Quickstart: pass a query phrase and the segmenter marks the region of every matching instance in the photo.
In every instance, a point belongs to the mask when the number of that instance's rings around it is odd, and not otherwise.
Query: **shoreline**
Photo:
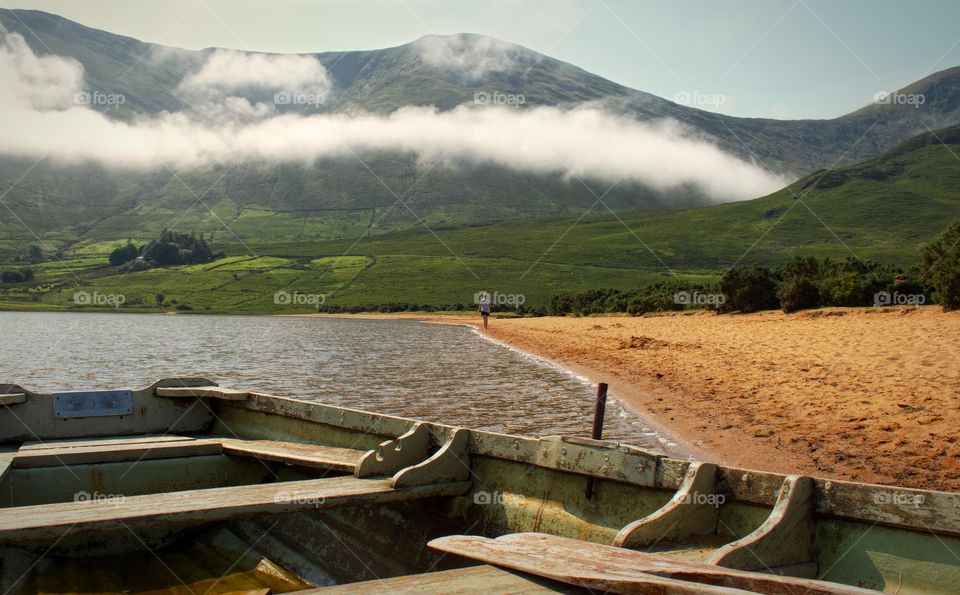
[[[528,349],[516,343],[491,334],[485,334],[482,329],[482,322],[478,319],[458,313],[449,314],[399,312],[395,313],[360,313],[354,314],[326,313],[289,315],[293,317],[314,318],[331,318],[385,320],[408,320],[426,323],[468,327],[474,330],[481,338],[498,344],[504,347],[541,360],[550,365],[588,380],[594,387],[601,382],[607,382],[609,386],[608,395],[618,401],[635,419],[653,432],[662,451],[669,457],[710,462],[720,462],[709,452],[647,412],[641,405],[642,400],[637,397],[638,388],[632,385],[610,377],[608,373],[596,367],[585,366],[571,361],[560,361],[544,353]],[[491,321],[519,320],[519,318],[504,318]],[[491,322],[491,331],[495,322]]]
[[[746,315],[716,315],[709,313],[669,313],[639,317],[616,315],[575,318],[492,318],[486,337],[540,358],[596,382],[607,382],[618,401],[661,436],[678,444],[679,454],[728,466],[928,489],[960,490],[960,440],[954,436],[960,413],[954,399],[960,392],[960,347],[953,346],[960,333],[960,312],[945,313],[935,306],[918,308],[835,308],[787,314],[772,311]],[[402,319],[480,327],[480,319],[459,314],[307,314],[311,317]]]

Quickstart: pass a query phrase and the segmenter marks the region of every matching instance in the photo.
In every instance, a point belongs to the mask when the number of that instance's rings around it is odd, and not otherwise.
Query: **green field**
[[[604,287],[626,289],[669,279],[693,284],[713,281],[735,265],[784,263],[795,255],[873,260],[908,268],[919,263],[920,248],[960,216],[960,126],[914,138],[877,159],[834,171],[815,173],[770,196],[749,201],[671,211],[657,210],[609,211],[601,205],[579,218],[544,218],[465,227],[434,227],[370,234],[361,231],[343,240],[314,241],[290,238],[287,214],[261,213],[250,230],[219,230],[212,244],[228,256],[207,264],[164,268],[125,274],[107,265],[106,255],[123,240],[107,238],[75,245],[58,260],[36,264],[34,282],[0,285],[0,308],[118,308],[123,310],[273,313],[309,311],[319,305],[375,305],[391,303],[471,306],[474,294],[483,290],[521,296],[527,306],[545,305],[553,295]],[[122,304],[77,303],[76,293],[123,296]],[[191,232],[188,223],[178,229]]]

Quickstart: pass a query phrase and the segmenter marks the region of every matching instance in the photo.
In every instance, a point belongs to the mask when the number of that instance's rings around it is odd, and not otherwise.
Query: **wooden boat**
[[[0,585],[2,593],[411,592],[824,593],[949,593],[960,587],[960,495],[763,472],[672,459],[628,445],[570,437],[532,438],[465,429],[221,387],[204,378],[164,379],[145,389],[39,394],[17,385],[0,384]]]

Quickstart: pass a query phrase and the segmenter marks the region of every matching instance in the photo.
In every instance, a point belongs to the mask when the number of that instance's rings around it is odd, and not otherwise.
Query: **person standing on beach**
[[[482,317],[484,330],[487,330],[488,326],[488,320],[491,308],[491,301],[487,292],[483,292],[478,304],[478,309]]]

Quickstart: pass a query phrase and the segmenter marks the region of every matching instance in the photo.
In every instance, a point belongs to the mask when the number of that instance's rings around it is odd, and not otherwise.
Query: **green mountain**
[[[0,218],[0,262],[40,239],[47,252],[63,253],[127,238],[148,241],[165,227],[205,233],[216,242],[315,242],[341,239],[351,242],[359,238],[422,229],[423,222],[437,230],[541,217],[558,218],[577,216],[595,202],[595,195],[580,185],[552,176],[520,173],[496,166],[427,169],[409,154],[362,154],[365,165],[354,159],[326,159],[307,165],[221,165],[186,171],[126,172],[90,164],[68,166],[9,157],[0,158],[0,190],[8,207]],[[835,119],[788,121],[731,117],[691,108],[621,85],[523,47],[472,34],[446,37],[428,37],[390,49],[313,54],[326,68],[333,84],[324,104],[313,107],[319,112],[348,113],[360,110],[386,114],[404,106],[433,105],[444,111],[473,100],[474,94],[499,90],[521,92],[527,100],[519,109],[593,102],[641,121],[674,120],[700,138],[773,171],[804,175],[819,169],[868,159],[914,135],[960,122],[960,67],[926,77],[898,93],[924,96],[921,108],[893,102],[874,104]],[[93,106],[112,118],[125,121],[189,107],[176,88],[213,50],[196,52],[161,46],[94,29],[45,12],[0,9],[0,26],[22,35],[37,55],[53,54],[75,58],[83,65],[88,91],[125,94],[126,102],[119,107]],[[612,210],[689,207],[710,202],[691,188],[662,193],[636,183],[621,183],[603,198]],[[507,69],[442,68],[424,57],[432,46],[452,43],[493,49],[512,65]],[[263,99],[255,89],[245,92],[249,100]],[[397,195],[403,195],[406,206],[397,206]],[[592,191],[601,195],[606,188],[599,184]],[[280,106],[280,110],[298,110],[298,106]]]
[[[605,287],[626,289],[669,278],[694,283],[715,280],[732,265],[783,263],[795,255],[875,260],[905,267],[919,263],[919,249],[960,216],[960,125],[910,138],[876,158],[841,168],[814,172],[772,195],[749,201],[671,211],[647,209],[610,213],[602,209],[570,218],[516,221],[435,231],[406,230],[348,240],[278,242],[265,235],[252,243],[225,240],[218,245],[228,256],[212,263],[123,274],[105,263],[109,243],[74,248],[63,261],[34,265],[35,282],[0,286],[0,306],[7,308],[90,308],[99,294],[104,308],[112,307],[106,296],[123,295],[123,308],[157,311],[156,293],[164,294],[164,309],[179,308],[203,312],[308,312],[318,302],[347,305],[398,302],[428,304],[469,304],[478,290],[523,296],[526,305],[544,305],[553,294]]]

